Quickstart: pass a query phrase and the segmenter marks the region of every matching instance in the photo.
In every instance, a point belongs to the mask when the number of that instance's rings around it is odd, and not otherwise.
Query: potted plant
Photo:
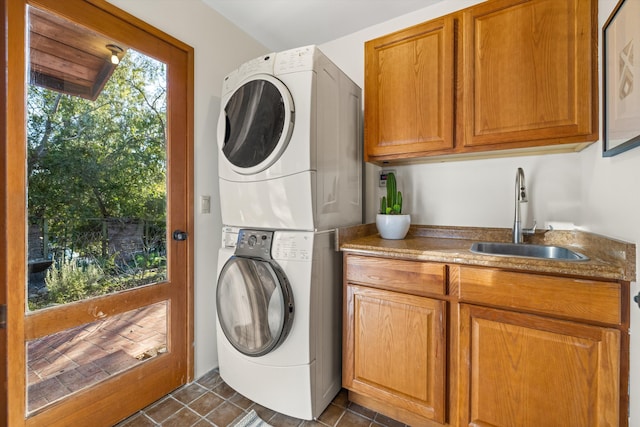
[[[376,217],[376,224],[378,231],[383,239],[403,239],[406,235],[410,226],[410,214],[402,214],[402,206],[403,200],[401,191],[397,191],[397,183],[394,172],[387,173],[386,183],[387,195],[381,198],[380,211]]]

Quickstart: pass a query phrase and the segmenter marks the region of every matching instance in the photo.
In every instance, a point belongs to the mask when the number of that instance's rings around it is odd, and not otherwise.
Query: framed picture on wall
[[[640,49],[640,26],[637,21],[640,16],[640,1],[634,0],[620,0],[613,11],[603,28],[603,98],[604,102],[603,115],[603,156],[608,157],[616,155],[635,147],[640,146],[640,53],[636,59],[635,51]]]

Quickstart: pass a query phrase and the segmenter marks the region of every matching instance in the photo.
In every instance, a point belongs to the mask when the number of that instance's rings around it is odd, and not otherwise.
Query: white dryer
[[[281,413],[300,419],[316,419],[341,389],[341,257],[334,247],[335,232],[280,231],[223,227],[223,246],[220,250],[216,296],[217,319],[216,324],[220,376],[225,382],[239,393],[261,405]]]
[[[315,231],[362,223],[362,148],[361,89],[314,45],[277,53],[272,53],[247,62],[224,78],[220,117],[218,123],[219,177],[222,223],[234,226]]]

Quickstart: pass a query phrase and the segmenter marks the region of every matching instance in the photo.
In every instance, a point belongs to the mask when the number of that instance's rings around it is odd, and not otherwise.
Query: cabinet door
[[[453,148],[454,84],[454,21],[451,16],[415,26],[365,43],[365,160],[370,161],[403,157],[415,157],[415,153]]]
[[[578,427],[619,426],[620,334],[617,330],[463,304],[460,310],[460,365],[470,368],[460,370],[460,426],[507,426],[530,427],[549,426]]]
[[[360,286],[348,285],[346,291],[343,378],[343,385],[349,389],[426,418],[444,423],[445,409],[445,319],[446,303],[438,300]]]
[[[593,141],[598,139],[597,42],[597,1],[587,0],[497,0],[484,3],[466,10],[463,17],[464,59],[463,85],[464,89],[465,147],[496,145],[495,149]]]

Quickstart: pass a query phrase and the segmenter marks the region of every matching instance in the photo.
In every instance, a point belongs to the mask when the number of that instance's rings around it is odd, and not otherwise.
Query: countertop
[[[564,275],[613,280],[636,281],[636,249],[634,244],[579,230],[566,231],[558,230],[538,231],[532,236],[525,236],[525,243],[562,246],[581,253],[590,258],[586,261],[565,261],[506,256],[493,256],[473,253],[469,250],[473,242],[511,242],[511,229],[501,228],[459,227],[412,225],[406,238],[402,240],[390,240],[382,239],[377,232],[375,224],[358,225],[338,229],[337,243],[340,250],[346,252],[413,260],[460,264]]]

